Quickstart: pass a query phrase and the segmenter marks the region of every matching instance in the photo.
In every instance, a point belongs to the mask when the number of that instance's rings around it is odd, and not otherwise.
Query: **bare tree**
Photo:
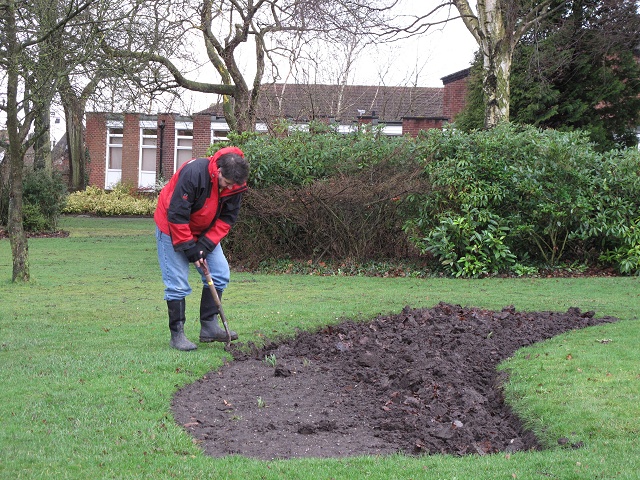
[[[78,93],[77,86],[73,86],[70,74],[65,74],[61,78],[58,90],[64,110],[66,136],[69,159],[69,188],[72,192],[85,188],[86,166],[85,143],[83,121],[87,100],[94,93],[101,77],[98,73],[86,83]]]
[[[159,78],[156,72],[158,68],[149,68],[146,64],[141,66],[132,61],[106,55],[101,47],[102,40],[106,37],[122,37],[122,26],[128,23],[128,18],[139,11],[141,2],[136,0],[122,2],[115,5],[109,0],[93,0],[91,7],[86,9],[43,42],[40,51],[49,51],[47,65],[56,75],[57,89],[64,111],[70,172],[70,190],[79,190],[85,188],[87,163],[83,121],[87,104],[118,106],[121,110],[136,109],[152,100],[156,95],[175,90],[177,84],[167,85],[150,80]],[[145,27],[152,27],[173,2],[166,2],[164,9],[157,8],[154,21],[145,23]],[[49,15],[57,9],[50,3],[44,13]],[[61,10],[66,3],[62,0],[53,0]],[[40,116],[48,120],[48,111]]]
[[[70,177],[70,190],[79,190],[85,187],[87,162],[83,123],[86,107],[89,102],[100,102],[110,95],[110,101],[124,106],[125,111],[131,99],[138,105],[154,95],[154,90],[146,88],[139,76],[141,69],[139,65],[128,64],[105,54],[101,46],[102,39],[107,36],[118,35],[123,24],[139,7],[138,2],[123,2],[115,6],[110,0],[94,0],[92,7],[84,12],[58,37],[57,50],[64,60],[64,65],[59,71],[60,78],[58,92],[65,112],[66,136],[69,155]],[[128,85],[133,87],[125,90],[122,85]],[[113,84],[115,88],[108,88]]]
[[[46,169],[50,174],[53,169],[51,154],[50,131],[50,120],[51,106],[58,82],[60,73],[67,69],[63,51],[61,47],[61,40],[64,34],[65,28],[57,28],[49,32],[45,32],[57,23],[58,11],[64,11],[67,5],[60,0],[53,0],[49,2],[34,2],[29,9],[35,21],[35,27],[45,31],[42,40],[37,45],[37,62],[33,65],[31,73],[39,87],[34,90],[34,102],[38,103],[39,108],[34,120],[34,131],[38,133],[34,140],[34,169]]]
[[[5,112],[7,125],[7,141],[0,145],[5,148],[9,163],[9,180],[10,184],[8,226],[13,262],[12,281],[26,281],[30,279],[28,256],[28,244],[23,224],[23,190],[22,186],[25,155],[27,151],[44,132],[41,123],[39,129],[32,131],[34,121],[48,106],[47,99],[51,99],[56,85],[56,71],[50,68],[48,63],[40,63],[41,58],[39,54],[44,44],[70,21],[91,5],[92,0],[82,0],[66,3],[61,10],[54,9],[56,15],[44,16],[40,14],[50,6],[49,0],[43,0],[39,3],[19,0],[1,0],[0,5],[0,64],[6,75],[6,103],[1,104],[0,108]]]
[[[355,26],[364,31],[380,28],[393,0],[374,0],[367,2],[355,0],[335,0],[319,2],[312,0],[224,0],[216,2],[209,0],[193,0],[193,4],[186,1],[159,22],[153,30],[141,27],[150,16],[149,8],[158,8],[159,4],[147,4],[143,15],[139,15],[126,29],[129,38],[105,39],[105,50],[111,54],[163,65],[178,85],[193,91],[222,95],[225,118],[231,129],[239,132],[254,130],[257,102],[267,63],[272,61],[276,55],[290,52],[289,41],[295,38],[330,36],[345,31],[352,31]],[[202,43],[202,50],[219,78],[218,82],[204,82],[191,79],[183,73],[184,66],[173,59],[175,51],[169,51],[167,42],[157,36],[156,32],[182,43],[198,33]],[[250,57],[254,62],[250,68],[243,66],[241,62]],[[190,22],[197,11],[199,23]]]
[[[339,85],[334,107],[326,113],[339,119],[345,107],[343,100],[345,87],[351,83],[355,72],[355,65],[366,48],[374,44],[377,40],[367,31],[362,31],[360,25],[353,25],[351,30],[343,30],[335,33],[330,37],[315,38],[302,42],[300,37],[296,36],[297,42],[292,41],[290,45],[297,45],[297,49],[289,51],[288,68],[284,81],[279,82],[277,96],[281,102],[286,96],[286,91],[288,84],[292,83],[308,85],[321,84]],[[282,118],[282,110],[280,104],[278,109],[271,108],[271,115],[278,119]]]

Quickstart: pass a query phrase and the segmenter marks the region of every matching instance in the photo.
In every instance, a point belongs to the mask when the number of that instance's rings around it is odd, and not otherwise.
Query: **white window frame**
[[[143,150],[153,150],[157,157],[158,140],[157,129],[157,123],[154,121],[141,121],[139,127],[140,137],[139,146],[138,187],[142,189],[152,189],[155,187],[156,177],[156,166],[154,161],[154,170],[143,170]],[[151,138],[155,139],[155,143],[152,145],[145,145],[144,140]],[[152,130],[156,133],[152,135],[144,134],[145,130]]]
[[[123,151],[124,143],[123,139],[124,133],[111,134],[111,129],[124,129],[124,121],[106,121],[106,127],[107,131],[105,161],[105,190],[111,190],[113,186],[121,182],[122,176],[122,168],[118,169],[109,169],[110,161],[110,152],[112,147],[121,149],[121,155],[123,158]],[[111,144],[111,138],[120,138],[123,140],[118,144]]]
[[[174,159],[174,173],[179,168],[178,161],[178,152],[188,150],[191,152],[191,158],[193,158],[193,122],[175,122],[175,136]],[[191,146],[187,148],[187,147],[179,145],[179,140],[190,139],[191,141]],[[181,130],[191,131],[191,135],[178,135]]]
[[[210,143],[213,144],[220,142],[226,141],[229,139],[226,135],[224,136],[216,135],[215,132],[229,132],[230,130],[228,124],[225,122],[214,122],[212,121],[210,125]]]

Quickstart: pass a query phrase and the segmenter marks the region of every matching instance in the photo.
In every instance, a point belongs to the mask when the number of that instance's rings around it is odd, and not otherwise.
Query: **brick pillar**
[[[447,118],[449,121],[453,121],[454,117],[466,107],[467,86],[470,70],[469,68],[461,71],[443,78],[442,79],[444,85],[443,100],[443,116]]]
[[[89,162],[87,167],[89,178],[89,185],[104,188],[105,182],[106,156],[106,141],[107,137],[106,118],[105,113],[86,112],[86,143],[89,154]]]
[[[211,116],[208,114],[197,114],[193,116],[193,141],[192,154],[194,158],[199,158],[207,156],[207,151],[211,144]]]
[[[416,137],[420,131],[424,131],[435,128],[440,129],[442,128],[443,122],[447,120],[446,118],[438,117],[402,117],[402,134]]]

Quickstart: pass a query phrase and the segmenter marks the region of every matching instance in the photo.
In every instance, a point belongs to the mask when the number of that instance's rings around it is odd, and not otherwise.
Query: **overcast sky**
[[[478,46],[473,37],[460,18],[447,23],[430,29],[427,34],[402,41],[382,49],[379,55],[374,54],[359,61],[354,84],[378,84],[379,74],[388,65],[393,67],[385,80],[385,85],[404,84],[409,77],[418,87],[442,87],[441,78],[470,66]],[[401,0],[399,8],[408,14],[427,14],[441,0]],[[457,15],[457,10],[451,6],[451,12],[444,11],[439,14],[439,19],[447,18],[447,14]]]
[[[441,78],[469,67],[478,47],[475,40],[460,18],[432,28],[425,34],[389,44],[372,47],[357,55],[357,60],[350,73],[348,83],[352,85],[374,85],[397,86],[415,85],[421,87],[442,87]],[[397,13],[411,15],[425,15],[443,0],[399,0]],[[215,95],[192,94],[188,92],[182,97],[188,104],[182,108],[191,111],[199,110],[218,100]],[[255,59],[252,53],[254,46],[247,45],[243,54],[237,55],[238,66],[244,71],[246,79],[251,79],[255,71]],[[321,68],[326,69],[316,79],[316,83],[337,83],[335,69],[331,58],[321,58],[323,53],[319,52],[317,59],[321,61]],[[205,58],[203,66],[196,75],[199,79],[217,76],[211,64]],[[293,82],[295,77],[286,75],[289,67],[286,61],[279,66],[279,75],[278,82]],[[442,10],[435,19],[440,20],[459,14],[453,6],[450,11]],[[262,81],[270,81],[268,69]],[[306,69],[299,63],[298,68]]]

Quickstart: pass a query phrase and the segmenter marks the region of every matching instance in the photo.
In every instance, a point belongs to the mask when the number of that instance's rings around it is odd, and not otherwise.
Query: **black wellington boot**
[[[202,291],[200,307],[200,319],[201,327],[199,340],[204,343],[213,342],[227,342],[228,338],[225,329],[219,326],[218,319],[219,310],[208,287],[204,286]],[[236,332],[230,330],[231,340],[237,340],[238,336]],[[222,291],[217,290],[218,296],[221,300],[222,295]]]
[[[196,345],[187,339],[184,333],[184,324],[186,319],[185,310],[185,299],[180,300],[173,300],[167,301],[169,317],[169,326],[171,334],[170,346],[181,351],[188,351],[196,349]]]

